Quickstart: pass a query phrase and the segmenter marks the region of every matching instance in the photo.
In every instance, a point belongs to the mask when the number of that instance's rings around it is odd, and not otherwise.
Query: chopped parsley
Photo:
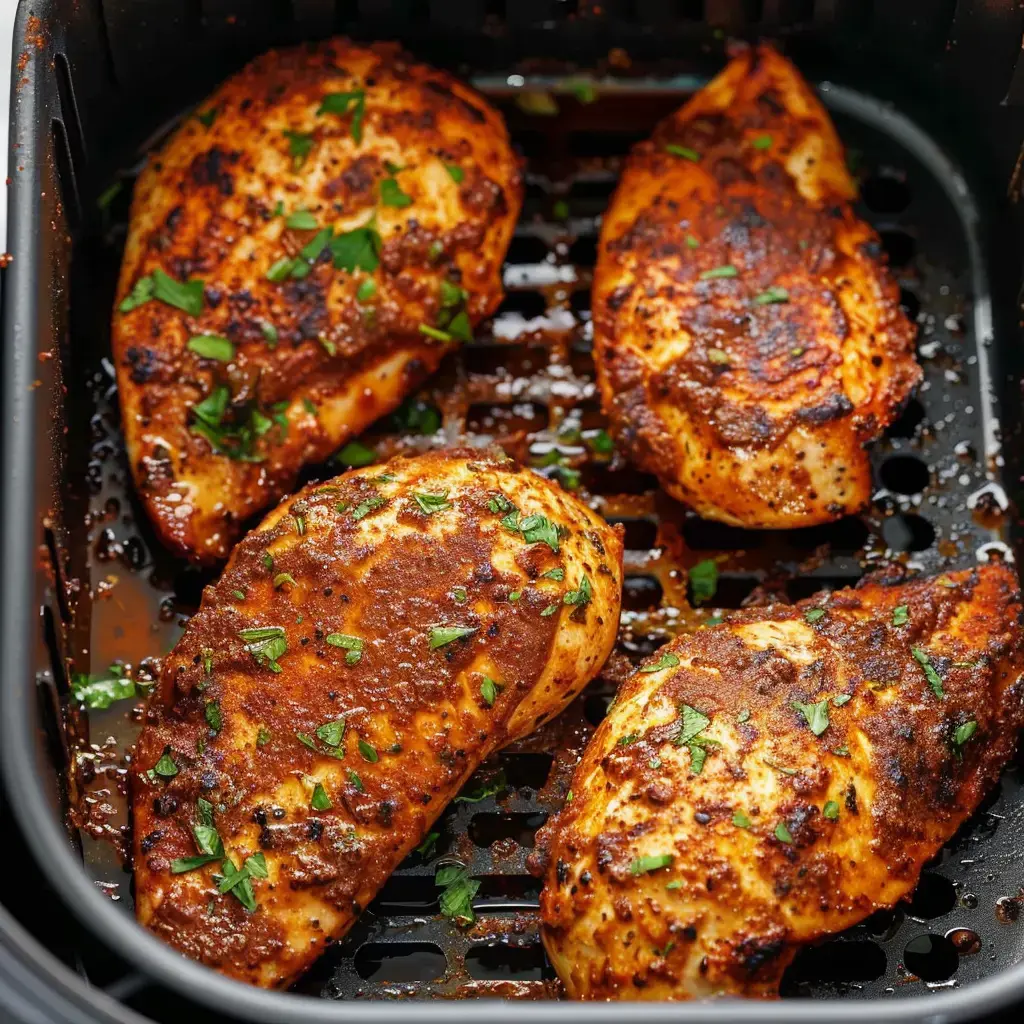
[[[171,754],[169,745],[164,750],[161,756],[150,771],[151,775],[153,775],[168,779],[175,777],[179,771],[178,767]]]
[[[892,625],[896,627],[906,625],[909,621],[909,607],[906,605],[901,605],[893,608],[892,621]]]
[[[958,726],[953,737],[954,746],[959,749],[970,740],[975,734],[978,728],[978,723],[974,720],[970,720]]]
[[[346,773],[346,776],[349,782],[360,794],[366,791],[360,776],[353,770],[349,769]]]
[[[814,703],[806,703],[794,701],[791,706],[802,714],[808,725],[815,736],[821,736],[829,727],[829,703],[827,699]]]
[[[346,116],[351,112],[352,116],[350,127],[351,136],[357,144],[361,143],[363,135],[363,126],[365,115],[365,93],[362,89],[344,92],[338,92],[325,94],[317,111],[317,115],[331,114]]]
[[[822,608],[811,608],[806,611],[804,615],[805,621],[811,624],[818,622],[825,616],[826,610]]]
[[[635,858],[630,865],[631,874],[635,876],[653,872],[671,866],[673,859],[673,854],[659,854],[655,855],[646,855]]]
[[[260,725],[258,729],[256,741],[257,747],[261,747],[267,744],[273,736],[271,732],[265,725]]]
[[[710,718],[687,704],[681,704],[680,709],[680,730],[673,742],[676,747],[687,746],[691,761],[690,768],[692,773],[696,775],[701,773],[706,759],[708,747],[720,745],[717,741],[700,735],[710,723]]]
[[[346,651],[345,662],[349,665],[355,665],[361,660],[364,648],[364,642],[360,637],[339,633],[331,633],[325,637],[325,642],[332,646],[342,649]]]
[[[559,553],[560,528],[545,516],[537,514],[530,515],[520,519],[520,513],[510,505],[512,511],[502,519],[501,524],[504,528],[514,533],[519,532],[527,544],[540,543],[546,543],[554,553]]]
[[[719,365],[728,365],[730,361],[729,355],[723,349],[717,348],[709,348],[707,352],[708,359],[711,363]]]
[[[460,184],[464,181],[465,174],[464,170],[459,165],[451,163],[445,163],[444,165],[445,169],[455,184]]]
[[[304,133],[285,129],[283,133],[288,142],[289,155],[292,159],[293,171],[301,168],[312,149],[314,144],[314,137],[312,133]]]
[[[765,150],[771,147],[772,143],[772,136],[767,134],[766,134],[755,137],[752,141],[753,147],[758,150]]]
[[[441,913],[458,923],[467,925],[473,923],[475,919],[472,901],[480,886],[480,882],[471,878],[466,867],[457,863],[439,867],[435,875],[435,885],[443,890],[439,899]]]
[[[832,700],[833,707],[840,707],[846,704],[852,699],[852,695],[848,694],[842,694],[835,696]]]
[[[425,859],[429,859],[434,854],[437,843],[440,837],[440,833],[431,831],[426,836],[421,844],[415,848],[415,852]]]
[[[667,668],[675,667],[680,664],[680,659],[674,654],[670,652],[666,652],[660,656],[658,661],[650,665],[644,666],[638,670],[642,673],[653,673],[661,671]]]
[[[775,837],[781,842],[787,844],[793,844],[793,838],[791,833],[784,822],[779,822],[774,831]]]
[[[310,803],[311,810],[324,811],[332,809],[333,805],[322,783],[318,781],[315,785],[311,796]]]
[[[789,294],[787,289],[783,287],[771,286],[754,298],[753,302],[758,305],[763,305],[785,303],[789,302]]]
[[[414,499],[421,510],[428,515],[449,510],[453,507],[452,503],[448,500],[448,491],[447,489],[439,493],[414,492]]]
[[[316,736],[325,744],[330,747],[337,748],[341,747],[344,737],[347,723],[344,717],[338,719],[326,722],[317,727],[315,731]]]
[[[380,236],[372,223],[334,237],[330,242],[330,246],[335,268],[344,270],[351,273],[359,269],[372,274],[379,265],[379,255],[382,244]]]
[[[199,335],[191,337],[187,344],[188,349],[203,358],[224,362],[228,362],[234,358],[235,352],[234,345],[228,339],[214,335]]]
[[[703,272],[699,275],[700,280],[712,280],[719,279],[734,278],[738,276],[738,270],[733,264],[726,264],[708,270]]]
[[[837,820],[840,813],[840,806],[836,801],[830,800],[825,803],[822,812],[824,817],[829,820]]]
[[[297,230],[317,230],[318,224],[315,215],[310,211],[301,209],[293,212],[285,219],[285,226],[290,229]]]
[[[361,282],[356,291],[356,298],[359,303],[365,303],[369,301],[376,295],[377,289],[376,282],[371,278],[367,278]]]
[[[399,208],[407,207],[413,203],[412,197],[403,191],[397,180],[392,176],[381,180],[379,188],[380,201],[382,205]]]
[[[364,760],[370,763],[375,763],[379,761],[379,756],[375,748],[360,736],[357,746],[360,753]]]
[[[665,144],[664,150],[671,155],[680,157],[693,162],[699,162],[700,158],[700,154],[694,149],[676,144]]]
[[[737,827],[746,829],[751,827],[752,823],[751,819],[742,811],[735,811],[732,817],[732,824]]]
[[[197,318],[202,313],[204,294],[204,281],[194,278],[186,282],[180,282],[169,276],[161,268],[155,268],[151,275],[138,279],[131,293],[119,304],[119,310],[123,313],[129,312],[152,299],[156,299],[181,310]]]
[[[565,570],[561,567],[556,567],[541,574],[541,578],[546,578],[558,581],[563,581],[565,577]]]
[[[485,676],[480,686],[480,693],[483,700],[489,707],[494,705],[501,687],[496,681],[489,677]]]
[[[468,637],[477,632],[478,627],[455,626],[446,627],[438,626],[431,628],[429,635],[429,645],[431,650],[438,649],[455,641]]]
[[[943,699],[945,695],[941,678],[938,674],[933,665],[928,654],[921,648],[915,647],[911,649],[912,655],[921,667],[927,681],[933,692],[938,697]]]
[[[102,710],[108,708],[114,702],[136,696],[136,685],[130,676],[124,670],[122,666],[116,664],[109,667],[107,676],[94,680],[87,674],[81,673],[73,675],[71,683],[72,698],[79,704],[84,704],[89,710]]]
[[[490,780],[481,783],[475,787],[456,797],[454,802],[477,803],[503,792],[507,787],[507,780],[504,769],[500,769]]]
[[[707,559],[697,563],[689,569],[688,576],[694,604],[699,605],[713,598],[717,590],[719,572],[717,562],[713,559]]]
[[[222,710],[218,701],[214,699],[206,702],[204,712],[205,719],[210,729],[214,734],[218,734],[222,728],[223,720]]]
[[[386,504],[386,498],[376,495],[365,499],[356,505],[352,510],[352,517],[353,521],[360,521],[372,512],[377,510]]]
[[[223,874],[218,883],[218,891],[222,893],[231,893],[251,912],[255,911],[257,906],[251,882],[253,875],[249,862],[253,859],[248,857],[242,869],[238,869],[230,859],[226,859],[222,862],[221,869]],[[265,872],[265,860],[262,868]]]
[[[337,460],[354,468],[359,468],[373,463],[377,457],[376,451],[357,441],[350,441],[340,449],[336,456]]]
[[[246,650],[251,654],[259,666],[269,668],[274,672],[279,674],[282,670],[277,660],[286,653],[288,648],[284,628],[279,626],[272,626],[238,631],[238,636],[246,641]]]
[[[563,598],[563,604],[584,608],[592,599],[592,587],[588,577],[584,574],[580,579],[577,589],[568,591]]]
[[[276,575],[273,580],[273,585],[276,590],[287,584],[294,586],[297,585],[296,581],[292,575],[286,572],[281,572]]]
[[[552,615],[559,610],[560,605],[556,603],[546,606],[540,613],[542,617],[547,617]]]
[[[750,720],[751,714],[750,709],[743,709],[736,715],[736,722],[739,724],[743,724]]]

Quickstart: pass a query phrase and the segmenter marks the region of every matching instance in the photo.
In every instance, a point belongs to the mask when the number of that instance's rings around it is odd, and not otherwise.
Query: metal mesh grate
[[[390,416],[362,437],[381,457],[462,437],[481,444],[493,441],[571,489],[626,529],[626,582],[619,645],[603,674],[558,720],[483,766],[463,796],[490,782],[497,795],[453,804],[438,823],[438,846],[429,859],[416,854],[396,872],[347,938],[323,957],[297,987],[329,998],[488,995],[549,998],[559,990],[539,943],[535,912],[539,884],[524,869],[535,830],[563,801],[573,763],[629,666],[683,629],[748,603],[805,597],[819,589],[851,585],[868,569],[896,561],[931,571],[974,562],[987,545],[1002,546],[1005,505],[979,334],[987,331],[985,278],[977,247],[925,146],[916,155],[897,141],[890,116],[852,96],[831,92],[839,127],[862,185],[862,213],[878,227],[902,289],[904,307],[917,322],[926,383],[873,451],[877,490],[868,512],[832,525],[782,533],[751,532],[699,520],[659,493],[654,479],[631,468],[605,444],[590,352],[589,288],[599,222],[627,147],[680,102],[692,81],[602,87],[594,103],[540,80],[526,90],[553,89],[559,114],[531,117],[514,101],[523,92],[502,80],[480,83],[504,111],[528,163],[527,201],[504,274],[509,296],[493,322],[411,401],[402,428]],[[137,664],[170,648],[208,578],[172,562],[156,545],[130,491],[116,417],[106,324],[123,234],[124,195],[108,211],[105,233],[82,239],[74,260],[72,373],[66,378],[92,381],[71,399],[92,414],[91,436],[72,437],[69,466],[89,465],[84,480],[70,481],[66,513],[82,509],[88,537],[70,551],[69,577],[87,581],[92,601],[73,595],[67,621],[79,668],[99,670],[117,658]],[[998,970],[1022,957],[1024,934],[1012,921],[1024,852],[1011,838],[1024,824],[1024,763],[1019,758],[981,810],[927,870],[912,904],[883,914],[798,958],[784,985],[789,996],[920,992],[921,985],[957,985]],[[86,867],[128,910],[131,892],[115,851],[125,829],[120,756],[138,727],[118,706],[94,715],[77,773],[88,814],[80,815]],[[475,925],[463,931],[439,916],[433,874],[439,859],[457,857],[482,881]],[[693,610],[687,600],[686,569],[706,557],[720,559],[720,584],[711,607]],[[135,1008],[162,1017],[164,995],[143,984],[122,995]]]

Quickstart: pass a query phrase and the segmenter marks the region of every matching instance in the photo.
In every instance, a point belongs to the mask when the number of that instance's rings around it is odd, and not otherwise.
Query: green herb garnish
[[[238,630],[238,636],[246,641],[246,650],[251,654],[259,666],[269,668],[274,672],[279,674],[282,670],[277,660],[286,653],[288,648],[284,628],[277,626]]]
[[[478,631],[478,627],[467,627],[461,626],[443,627],[439,626],[431,628],[429,635],[429,645],[431,650],[440,648],[460,639],[466,638]]]
[[[644,666],[638,670],[642,673],[653,673],[661,671],[668,668],[674,667],[680,664],[680,659],[674,654],[670,652],[666,652],[661,655],[658,661],[650,665]]]
[[[699,605],[713,598],[717,590],[719,572],[717,562],[712,559],[706,559],[691,567],[688,574],[694,604]]]
[[[673,854],[661,854],[657,855],[646,855],[635,858],[630,865],[631,874],[635,876],[653,872],[672,865],[673,859]]]
[[[435,885],[442,888],[439,903],[441,913],[461,924],[471,924],[475,919],[472,901],[480,886],[480,882],[471,878],[465,866],[452,864],[439,867],[435,875]]]
[[[227,363],[234,358],[235,348],[231,341],[223,337],[212,335],[199,335],[191,337],[187,344],[187,348],[201,357]]]
[[[351,136],[357,144],[361,143],[363,135],[363,124],[365,116],[365,93],[362,89],[352,91],[331,93],[325,94],[317,111],[317,115],[334,114],[341,116],[347,116],[351,111],[352,117],[350,128]]]
[[[346,664],[351,665],[357,664],[361,659],[364,648],[364,642],[360,637],[339,633],[331,633],[325,637],[325,642],[335,647],[343,649],[347,652],[345,658]]]
[[[933,666],[929,656],[923,649],[915,647],[911,649],[912,655],[921,667],[926,679],[934,694],[941,699],[945,696],[941,678]]]
[[[693,162],[699,162],[700,158],[700,154],[694,149],[676,144],[665,144],[665,151],[674,156],[677,156]]]
[[[414,499],[421,510],[428,515],[449,510],[453,507],[451,502],[447,500],[448,494],[448,489],[436,494],[420,492],[414,492]]]
[[[730,278],[734,278],[738,276],[738,270],[734,265],[726,264],[708,270],[703,272],[699,275],[700,280],[710,280]]]
[[[827,699],[814,703],[806,703],[794,701],[791,706],[802,714],[811,730],[815,736],[821,736],[829,727],[829,703]]]
[[[324,811],[332,809],[333,805],[322,783],[316,782],[311,796],[310,805],[311,809],[319,811]]]

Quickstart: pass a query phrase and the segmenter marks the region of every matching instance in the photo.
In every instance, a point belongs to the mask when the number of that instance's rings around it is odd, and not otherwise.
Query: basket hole
[[[905,180],[890,174],[880,174],[872,176],[862,184],[860,190],[862,199],[869,209],[878,214],[893,214],[901,212],[909,206],[911,199],[911,192]]]
[[[598,200],[607,201],[615,189],[617,182],[613,176],[608,178],[577,180],[571,186],[569,194],[570,200]]]
[[[917,552],[926,550],[934,543],[936,536],[935,530],[927,520],[917,514],[901,514],[888,517],[882,524],[882,536],[889,549],[895,552]]]
[[[905,267],[911,263],[916,253],[916,240],[909,234],[903,230],[894,229],[880,232],[881,241],[888,256],[889,264],[894,267]]]
[[[390,876],[369,906],[369,911],[381,915],[422,915],[435,912],[437,908],[437,892],[431,876],[399,875]],[[435,847],[435,852],[443,852],[439,847]]]
[[[590,292],[585,290],[579,290],[572,293],[570,300],[570,310],[579,317],[589,316],[591,308],[591,299]]]
[[[721,551],[748,550],[760,547],[766,535],[763,531],[747,530],[736,526],[698,518],[689,518],[682,524],[682,535],[687,546],[692,550],[716,550]]]
[[[514,946],[504,942],[472,947],[465,956],[465,964],[470,977],[477,980],[493,979],[544,980],[554,978],[554,971],[548,962],[541,945],[537,943],[520,946]]]
[[[527,376],[541,370],[548,362],[548,351],[541,346],[513,345],[484,345],[468,345],[461,350],[463,365],[467,373],[490,376],[498,375]]]
[[[876,943],[868,940],[853,941],[831,941],[818,946],[803,949],[796,957],[786,976],[787,984],[784,989],[795,983],[853,983],[873,981],[883,976],[887,968],[886,954]]]
[[[923,406],[917,399],[910,399],[897,419],[886,430],[886,436],[891,438],[912,439],[916,434],[918,429],[925,417],[925,411]]]
[[[645,138],[645,132],[580,131],[569,133],[568,145],[571,155],[584,158],[601,157],[614,157],[619,158],[635,144]]]
[[[627,550],[648,551],[655,546],[657,535],[657,524],[646,519],[634,518],[613,518],[607,520],[612,524],[621,524],[624,528],[624,545]]]
[[[591,351],[585,348],[573,347],[570,353],[569,363],[573,373],[576,377],[586,379],[593,379],[595,375],[595,366],[593,357]]]
[[[544,296],[539,292],[528,290],[508,292],[498,312],[498,316],[510,313],[517,313],[527,320],[542,316],[546,310],[546,302]]]
[[[888,458],[881,467],[879,475],[883,486],[895,493],[907,495],[920,494],[930,483],[930,473],[926,464],[914,455],[899,455]]]
[[[833,554],[854,554],[863,548],[869,537],[869,528],[860,518],[849,516],[830,523],[788,531],[787,537],[797,549],[812,550],[826,545]]]
[[[919,298],[911,289],[901,287],[899,291],[899,304],[906,317],[912,322],[916,322],[921,310],[921,303]]]
[[[478,848],[489,848],[493,843],[505,840],[511,840],[521,847],[532,848],[535,844],[535,834],[548,818],[545,812],[521,812],[511,813],[481,812],[474,815],[469,824],[468,833],[471,840]]]
[[[530,789],[538,791],[545,785],[554,759],[553,755],[544,753],[513,753],[507,752],[499,755],[504,770],[508,786],[513,789]]]
[[[957,902],[957,894],[952,882],[940,875],[924,872],[911,899],[908,909],[909,916],[925,919],[941,917],[953,910]]]
[[[549,413],[546,407],[537,403],[523,402],[509,405],[496,405],[484,403],[476,403],[470,406],[466,419],[466,431],[470,433],[505,435],[522,432],[535,432],[545,429],[549,420]]]
[[[959,956],[952,941],[944,936],[933,934],[924,934],[912,938],[905,947],[903,957],[905,969],[927,983],[947,980],[954,975],[959,965]]]
[[[813,577],[801,577],[787,581],[785,585],[785,594],[793,601],[799,601],[813,596],[821,592],[828,592],[853,586],[858,580],[859,576],[815,576]]]
[[[613,470],[601,465],[589,465],[584,468],[582,476],[584,485],[589,492],[605,495],[636,495],[648,493],[657,489],[658,483],[655,477],[631,468]]]
[[[592,266],[596,263],[597,255],[597,239],[592,237],[580,237],[575,240],[570,247],[568,254],[568,262],[574,265],[588,267]]]
[[[604,720],[614,695],[613,693],[596,693],[587,695],[584,701],[584,716],[590,724],[596,727]]]
[[[480,888],[473,902],[477,910],[485,909],[491,912],[501,909],[515,910],[535,907],[539,898],[542,881],[529,875],[489,875],[482,878]]]
[[[628,611],[649,611],[658,607],[662,597],[662,586],[656,578],[649,576],[629,576],[623,581],[622,608]]]
[[[751,575],[728,574],[719,576],[716,592],[711,599],[702,603],[707,607],[739,609],[744,601],[759,584],[758,578]],[[692,583],[688,581],[687,588],[687,598],[691,605],[695,604],[692,589]]]
[[[525,235],[515,235],[510,244],[506,258],[506,264],[534,264],[544,262],[548,255],[548,247],[544,241],[537,237]]]
[[[394,943],[368,943],[359,948],[354,957],[355,971],[364,980],[399,982],[432,981],[442,978],[447,968],[447,961],[440,947],[432,943],[414,942],[398,942]]]

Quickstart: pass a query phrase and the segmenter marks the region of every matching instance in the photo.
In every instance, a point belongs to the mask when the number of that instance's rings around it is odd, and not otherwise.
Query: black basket
[[[153,617],[155,654],[172,641],[207,577],[183,569],[157,545],[133,499],[120,446],[107,331],[129,187],[141,154],[216,84],[262,49],[340,33],[359,39],[397,38],[418,56],[469,77],[503,109],[527,164],[527,202],[506,266],[507,301],[491,326],[419,395],[427,403],[465,387],[457,413],[444,406],[447,433],[496,438],[522,458],[549,441],[565,406],[550,397],[548,362],[578,381],[592,380],[588,290],[598,222],[627,147],[723,64],[728,40],[773,37],[821,90],[862,179],[862,212],[881,232],[908,314],[918,320],[925,384],[873,453],[878,491],[866,514],[816,529],[759,535],[703,522],[658,495],[653,481],[619,462],[581,454],[573,464],[585,493],[608,518],[626,524],[626,583],[619,651],[635,662],[674,632],[672,608],[685,602],[678,569],[711,553],[727,553],[717,602],[733,608],[767,590],[794,598],[854,582],[874,565],[896,558],[928,571],[970,565],[995,547],[1012,558],[1022,468],[1021,403],[1024,356],[1020,301],[1024,239],[1019,152],[1024,129],[1024,10],[1013,0],[256,0],[42,0],[20,5],[14,49],[9,247],[14,259],[3,271],[3,586],[0,592],[3,777],[11,803],[5,822],[20,876],[4,893],[0,915],[0,1005],[67,1021],[325,1021],[343,1018],[612,1018],[769,1021],[966,1019],[1007,1012],[1024,991],[1024,858],[1024,762],[1020,755],[978,813],[927,868],[913,900],[801,955],[786,978],[783,1004],[580,1006],[561,1001],[535,931],[537,884],[524,873],[532,832],[563,799],[573,753],[607,707],[614,681],[600,677],[556,725],[484,765],[478,782],[504,770],[508,790],[479,802],[455,804],[441,820],[441,852],[456,843],[482,885],[477,908],[487,926],[467,934],[437,916],[432,864],[414,856],[398,870],[350,934],[287,995],[246,988],[186,961],[133,924],[129,881],[110,845],[68,825],[68,759],[84,751],[116,801],[118,761],[102,744],[109,731],[123,746],[133,725],[123,714],[86,722],[67,712],[68,672],[102,668],[117,652],[119,624],[101,593],[112,572],[141,600],[123,615]],[[515,104],[524,89],[558,98],[559,115],[539,120]],[[369,435],[382,453],[415,443],[382,423]],[[601,424],[595,397],[567,411],[585,428]],[[597,100],[583,104],[572,86],[584,77],[596,82]],[[529,997],[530,1007],[456,997]]]

